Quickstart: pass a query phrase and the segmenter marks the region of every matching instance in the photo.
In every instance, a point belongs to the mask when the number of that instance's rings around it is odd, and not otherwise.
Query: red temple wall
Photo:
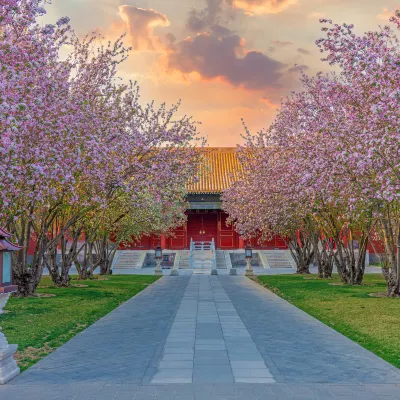
[[[226,250],[233,250],[245,247],[245,241],[241,239],[232,225],[227,226],[226,221],[229,215],[220,210],[191,210],[187,212],[188,219],[184,226],[176,229],[167,237],[163,235],[161,237],[154,235],[148,236],[144,236],[138,241],[133,241],[127,245],[120,245],[119,248],[129,250],[135,249],[140,250],[147,250],[154,249],[159,243],[165,249],[178,250],[189,249],[191,237],[195,241],[209,241],[214,237],[217,249]],[[252,248],[257,249],[288,249],[285,242],[279,235],[275,235],[271,240],[260,243],[258,239],[254,238],[249,241]],[[378,240],[374,238],[373,245],[369,242],[368,247],[369,253],[383,253],[384,249],[382,243]],[[32,255],[35,249],[36,241],[33,235],[29,241],[28,254]]]
[[[120,246],[120,249],[141,249],[145,250],[154,249],[159,243],[165,249],[178,250],[189,249],[191,237],[195,241],[210,241],[214,238],[217,249],[226,250],[231,250],[240,248],[244,248],[245,244],[243,240],[240,239],[238,234],[232,225],[227,225],[226,221],[229,215],[220,210],[196,210],[187,212],[188,219],[184,226],[176,229],[167,237],[163,236],[159,237],[154,235],[142,237],[139,241],[134,241],[127,246]],[[256,238],[250,241],[252,247],[258,249],[273,249],[275,248],[284,249],[288,248],[285,243],[277,234],[272,240],[264,242],[260,244]]]

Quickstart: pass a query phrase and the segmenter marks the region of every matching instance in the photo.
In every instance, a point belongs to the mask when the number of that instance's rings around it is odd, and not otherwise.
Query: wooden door
[[[187,228],[187,236],[189,243],[191,238],[194,241],[210,241],[214,238],[215,241],[217,238],[217,213],[194,213],[188,215]]]
[[[212,213],[208,214],[204,214],[202,217],[202,221],[203,233],[202,235],[203,239],[202,241],[211,241],[212,239],[217,240],[218,222],[218,214],[216,213]]]
[[[235,247],[235,240],[237,235],[234,233],[236,233],[232,224],[227,226],[226,221],[228,217],[228,214],[224,213],[220,213],[220,217],[219,242],[218,240],[217,244],[218,248],[223,249],[234,249]]]

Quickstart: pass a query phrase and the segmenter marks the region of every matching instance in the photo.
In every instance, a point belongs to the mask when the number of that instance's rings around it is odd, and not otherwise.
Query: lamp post
[[[161,263],[162,257],[162,249],[160,245],[158,245],[155,250],[155,258],[156,264],[154,272],[154,275],[162,275]]]
[[[252,276],[254,275],[253,270],[251,266],[251,262],[253,257],[252,250],[252,249],[249,244],[248,244],[245,249],[246,268],[245,269],[245,276]]]
[[[13,244],[7,240],[11,235],[4,229],[0,227],[0,313],[1,315],[11,293],[17,289],[17,286],[13,285],[12,266],[12,251],[17,251],[21,249],[21,247]],[[18,345],[14,344],[9,344],[6,337],[1,331],[1,326],[0,328],[0,384],[4,384],[6,383],[20,373],[20,371],[13,357],[17,349]]]

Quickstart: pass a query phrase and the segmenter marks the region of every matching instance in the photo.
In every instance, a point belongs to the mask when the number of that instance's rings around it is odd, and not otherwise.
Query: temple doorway
[[[199,212],[197,213],[189,213],[187,223],[187,231],[188,243],[190,243],[190,238],[197,242],[205,242],[213,240],[217,241],[218,225],[218,212]]]

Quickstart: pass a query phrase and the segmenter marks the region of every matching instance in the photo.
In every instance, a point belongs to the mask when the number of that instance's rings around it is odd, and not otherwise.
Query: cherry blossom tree
[[[385,248],[383,271],[388,284],[388,295],[399,295],[400,286],[399,231],[400,225],[398,217],[399,185],[399,78],[399,43],[395,32],[388,26],[357,36],[352,25],[338,25],[323,19],[325,38],[317,40],[317,45],[326,56],[323,60],[336,67],[337,72],[321,73],[312,78],[303,74],[301,78],[302,90],[294,93],[284,100],[273,124],[265,131],[253,137],[249,136],[246,150],[253,151],[254,157],[253,165],[243,177],[242,191],[256,193],[242,209],[234,191],[226,193],[226,205],[239,228],[253,232],[257,229],[265,230],[267,226],[274,227],[274,222],[279,218],[289,222],[293,215],[302,215],[299,229],[308,225],[304,222],[313,220],[317,227],[314,248],[319,262],[331,263],[333,259],[344,283],[359,284],[363,279],[366,248],[373,232],[380,236]],[[399,27],[399,11],[391,20]],[[263,215],[254,219],[252,227],[248,215]],[[334,248],[327,247],[327,239],[334,240]],[[295,210],[294,214],[287,211],[288,204]]]
[[[272,142],[268,132],[261,132],[253,138],[247,130],[247,146],[240,149],[238,156],[243,168],[241,179],[234,183],[231,188],[225,191],[223,195],[223,209],[230,214],[229,220],[242,237],[248,239],[252,237],[258,237],[261,242],[269,239],[275,234],[279,234],[287,244],[297,265],[297,273],[309,273],[309,264],[313,259],[315,251],[313,247],[313,236],[315,228],[312,219],[308,218],[308,211],[307,202],[301,200],[298,191],[289,197],[291,189],[289,186],[286,193],[283,185],[285,164],[291,159],[292,153],[290,149],[281,148]],[[294,176],[287,176],[290,180]]]
[[[335,105],[331,104],[337,119],[332,124],[331,147],[336,149],[335,153],[337,157],[336,165],[354,170],[354,177],[349,183],[349,204],[364,202],[367,214],[372,216],[375,230],[384,244],[385,252],[382,256],[384,266],[383,270],[388,286],[388,296],[400,296],[400,259],[399,248],[400,244],[399,197],[400,157],[399,108],[400,95],[399,91],[400,73],[399,41],[395,31],[388,24],[378,30],[368,32],[363,35],[357,36],[352,25],[335,25],[329,20],[322,20],[326,37],[316,42],[322,52],[326,54],[325,61],[340,68],[340,74],[335,83],[338,90],[334,91]],[[399,11],[390,20],[400,28]]]
[[[17,1],[5,0],[0,3],[0,23],[2,35],[0,41],[0,58],[2,62],[2,68],[0,72],[1,92],[1,143],[0,147],[2,162],[0,168],[1,183],[0,198],[0,209],[3,219],[16,230],[18,241],[22,244],[27,244],[34,225],[32,217],[37,204],[47,205],[55,196],[58,185],[67,184],[71,177],[68,164],[60,162],[60,155],[64,148],[68,148],[69,139],[64,133],[67,126],[74,127],[73,110],[69,98],[68,77],[70,73],[70,65],[58,61],[59,48],[66,42],[70,29],[66,18],[60,19],[56,25],[42,27],[36,24],[36,18],[45,13],[40,1]],[[16,273],[17,282],[24,282],[24,286],[37,285],[42,269],[41,256],[43,248],[43,234],[38,234],[37,250],[29,271],[23,274]],[[18,253],[18,262],[26,265],[27,257],[27,249]],[[43,233],[52,218],[50,214],[50,221],[43,219],[41,223]]]
[[[196,123],[188,116],[177,118],[178,105],[169,109],[164,105],[157,109],[151,103],[142,107],[137,86],[132,83],[124,84],[118,79],[117,68],[126,58],[128,50],[121,40],[99,47],[97,37],[78,39],[68,25],[68,18],[62,18],[55,25],[39,26],[35,20],[45,12],[40,1],[10,0],[0,2],[0,21],[2,36],[0,43],[0,57],[3,63],[0,80],[2,86],[1,113],[1,143],[0,150],[2,154],[0,204],[1,218],[16,232],[19,243],[26,247],[14,259],[14,274],[21,296],[32,295],[41,277],[44,266],[48,265],[57,284],[67,284],[69,270],[76,251],[76,244],[83,230],[85,217],[92,214],[101,215],[122,196],[127,196],[131,203],[131,209],[143,207],[142,196],[147,193],[154,203],[173,209],[182,198],[184,184],[195,173],[197,156],[192,146],[197,137]],[[63,273],[55,272],[57,248],[66,249],[65,242],[73,237],[73,254],[63,254]],[[33,261],[28,265],[27,248],[32,234],[36,241]],[[64,45],[73,50],[64,60],[59,57]]]
[[[90,211],[64,234],[60,240],[61,252],[61,266],[57,265],[57,248],[48,259],[48,267],[55,285],[60,286],[67,286],[70,280],[69,272],[73,262],[78,270],[79,279],[91,278],[98,268],[103,275],[110,273],[113,260],[119,245],[123,246],[131,243],[133,238],[136,240],[145,235],[165,233],[172,229],[182,225],[185,221],[185,201],[175,202],[168,199],[169,204],[165,201],[157,201],[148,193],[138,194],[133,200],[126,192],[114,198],[112,202],[105,207]],[[59,229],[55,223],[53,229],[53,235],[57,234]]]

